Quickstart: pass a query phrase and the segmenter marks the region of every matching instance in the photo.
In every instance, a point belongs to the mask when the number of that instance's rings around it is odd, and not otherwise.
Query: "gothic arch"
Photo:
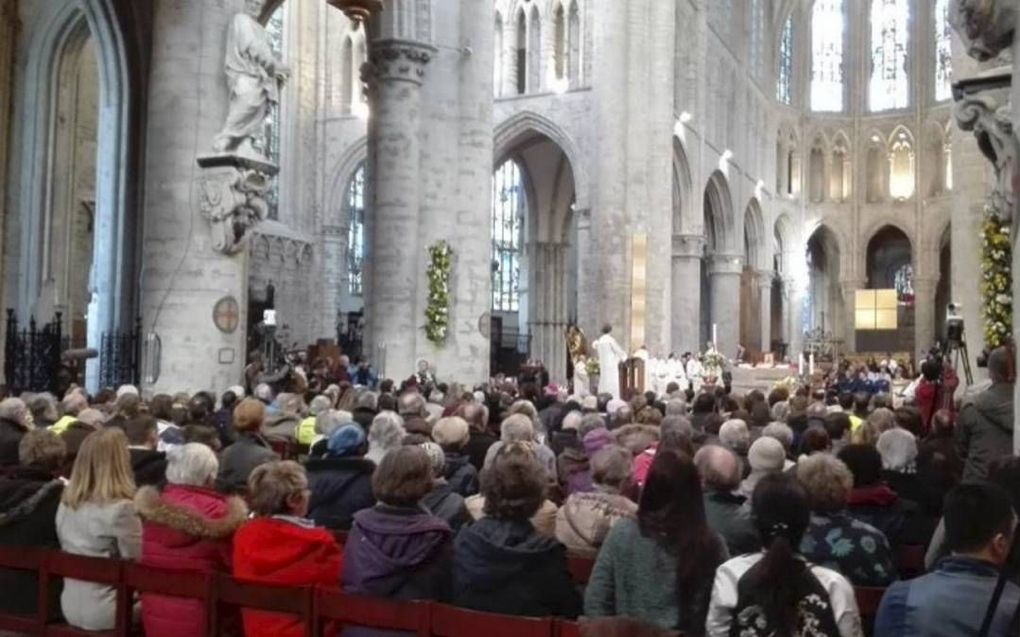
[[[494,156],[493,167],[499,166],[522,141],[532,135],[539,134],[548,138],[560,148],[566,156],[573,170],[576,196],[576,207],[583,210],[589,208],[590,185],[581,154],[576,144],[563,128],[544,116],[531,111],[522,111],[509,118],[495,127],[494,134]]]
[[[330,188],[328,201],[333,205],[333,222],[343,224],[348,217],[345,194],[349,183],[355,172],[368,158],[367,137],[362,137],[349,148],[337,163],[337,167],[333,172],[333,180]]]
[[[744,221],[745,265],[760,271],[770,270],[771,266],[768,262],[770,241],[765,231],[764,219],[760,204],[756,198],[752,198],[745,209]]]
[[[137,286],[136,258],[140,249],[140,215],[136,215],[140,191],[133,186],[141,163],[141,120],[145,92],[144,31],[138,30],[138,8],[115,0],[84,0],[80,2],[44,5],[23,55],[24,73],[21,79],[26,89],[15,116],[19,124],[12,156],[18,158],[19,198],[4,251],[8,262],[7,306],[31,312],[41,292],[45,266],[41,259],[48,233],[47,224],[51,223],[48,201],[55,136],[54,108],[58,95],[57,75],[67,55],[89,37],[93,41],[99,70],[98,95],[97,166],[95,188],[95,233],[91,287],[98,291],[89,308],[88,343],[97,348],[102,334],[135,323]],[[91,387],[98,381],[90,364],[87,378]]]
[[[698,222],[697,211],[693,201],[693,195],[694,191],[688,158],[682,141],[674,135],[673,142],[673,198],[672,231],[674,235],[692,233]]]
[[[724,174],[718,170],[712,173],[705,190],[704,203],[704,218],[709,227],[704,228],[704,235],[706,239],[706,247],[712,252],[720,254],[738,254],[732,198],[728,182]]]
[[[841,279],[845,279],[850,277],[852,273],[852,263],[848,258],[848,253],[851,252],[852,245],[846,233],[838,226],[823,220],[820,220],[808,225],[803,235],[805,238],[805,245],[814,236],[820,232],[829,234],[839,252],[840,258],[838,266],[838,272]]]

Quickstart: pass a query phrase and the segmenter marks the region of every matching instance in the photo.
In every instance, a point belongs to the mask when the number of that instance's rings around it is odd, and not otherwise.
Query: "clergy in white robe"
[[[665,395],[667,386],[671,380],[671,373],[668,359],[658,357],[652,360],[652,370],[653,384],[652,389],[660,398]]]
[[[702,387],[703,371],[703,366],[697,355],[693,355],[688,361],[686,367],[686,374],[692,386],[693,392],[698,393]]]
[[[681,392],[686,391],[689,384],[684,363],[680,358],[673,354],[667,362],[668,376],[667,384],[674,381],[678,386]]]
[[[615,398],[619,398],[620,394],[619,371],[619,364],[627,359],[626,352],[619,344],[611,334],[612,326],[606,325],[603,329],[602,336],[593,342],[592,346],[599,360],[600,374],[598,389],[599,393],[606,393],[611,395]]]

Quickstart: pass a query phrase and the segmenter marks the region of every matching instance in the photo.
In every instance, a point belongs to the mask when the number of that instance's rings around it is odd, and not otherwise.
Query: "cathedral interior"
[[[0,199],[3,203],[0,283],[8,334],[30,323],[58,330],[71,347],[98,351],[83,367],[86,385],[95,390],[125,365],[135,365],[145,390],[223,389],[237,382],[272,309],[275,340],[288,350],[331,341],[368,360],[386,377],[407,378],[425,360],[442,376],[471,383],[540,360],[558,382],[567,381],[564,332],[573,324],[593,338],[607,322],[628,352],[643,345],[655,356],[702,350],[709,340],[729,358],[744,349],[748,361],[796,361],[801,354],[895,354],[915,358],[939,339],[950,302],[961,308],[976,359],[991,328],[981,279],[989,220],[1012,203],[1011,183],[986,150],[999,106],[970,110],[965,83],[1010,63],[1001,56],[979,62],[953,29],[951,0],[385,0],[366,22],[331,5],[371,6],[377,3],[307,0],[0,0]],[[140,352],[126,363],[117,356],[117,344],[131,341]]]

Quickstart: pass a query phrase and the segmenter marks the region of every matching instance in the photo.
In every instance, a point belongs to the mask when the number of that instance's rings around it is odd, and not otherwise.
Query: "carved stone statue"
[[[265,172],[253,169],[231,169],[218,175],[211,176],[203,180],[201,210],[213,227],[214,249],[219,252],[227,254],[235,254],[244,248],[250,230],[265,218],[268,212],[268,206],[264,198],[269,183]]]
[[[970,56],[982,62],[992,59],[1009,49],[1012,44],[1017,20],[1017,12],[1020,7],[1020,0],[952,0],[949,13],[950,22],[963,41]]]
[[[213,141],[213,150],[218,153],[234,153],[250,156],[261,156],[251,142],[261,131],[266,117],[279,101],[280,84],[288,78],[290,72],[273,52],[269,35],[265,29],[256,19],[263,3],[259,0],[246,0],[246,12],[238,14],[234,17],[229,29],[226,48],[225,68],[230,94],[229,110],[224,127]]]

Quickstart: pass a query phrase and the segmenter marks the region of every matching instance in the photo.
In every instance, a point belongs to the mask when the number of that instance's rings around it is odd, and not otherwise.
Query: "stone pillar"
[[[782,291],[783,301],[781,309],[782,319],[781,337],[787,346],[787,356],[792,358],[803,349],[802,336],[802,329],[800,317],[802,317],[802,300],[799,294],[796,294],[796,282],[790,276],[782,279]]]
[[[349,284],[347,262],[347,253],[349,225],[343,224],[327,224],[322,226],[322,255],[323,263],[322,270],[325,276],[324,287],[321,291],[322,297],[322,310],[320,315],[323,323],[323,332],[327,334],[332,338],[336,338],[336,327],[342,298]]]
[[[419,239],[421,145],[419,128],[421,89],[426,67],[436,49],[424,44],[394,39],[371,41],[369,76],[369,98],[371,113],[368,129],[368,188],[372,214],[366,216],[365,315],[365,352],[382,375],[393,378],[406,378],[414,372],[417,339],[424,319],[414,311],[419,276],[428,262]]]
[[[143,357],[143,388],[147,393],[210,390],[216,394],[241,381],[245,359],[248,249],[227,255],[215,247],[225,238],[203,212],[211,195],[226,195],[238,169],[227,166],[210,169],[199,168],[195,159],[211,151],[213,139],[224,123],[229,100],[222,64],[229,23],[244,7],[240,0],[212,3],[201,0],[154,0],[153,5],[153,32],[158,34],[151,52],[146,139],[146,183],[141,254],[145,254],[145,266],[141,273],[141,313],[144,332],[158,337]],[[222,332],[214,322],[214,309],[220,300],[225,328]]]
[[[711,306],[710,310],[711,322],[717,330],[717,340],[716,347],[718,351],[728,358],[733,358],[736,354],[740,330],[740,314],[739,307],[742,266],[741,259],[738,255],[714,255],[710,262],[709,275],[711,290]]]
[[[0,0],[0,246],[5,245],[8,187],[8,150],[11,143],[10,139],[15,69],[15,46],[17,42],[17,32],[19,23],[16,0]],[[4,287],[4,264],[7,258],[0,258],[0,299],[6,299]],[[5,329],[6,312],[0,312],[0,329]],[[0,366],[4,360],[4,352],[0,349]]]
[[[704,344],[700,342],[701,282],[701,264],[704,240],[701,235],[674,235],[672,244],[670,321],[671,329],[671,350],[678,353],[688,351],[702,351]]]
[[[577,219],[577,319],[579,327],[593,340],[599,333],[600,326],[597,319],[595,294],[598,285],[592,251],[591,214],[591,209],[579,209],[574,211]]]
[[[518,94],[517,76],[518,70],[517,24],[515,16],[504,16],[503,46],[502,51],[503,56],[502,75],[502,97],[514,96]]]
[[[772,315],[772,289],[773,273],[768,271],[759,272],[758,283],[760,303],[760,320],[761,346],[762,352],[771,352]]]
[[[913,284],[915,296],[914,301],[914,346],[912,354],[915,356],[915,360],[921,360],[917,357],[920,352],[927,352],[933,345],[936,337],[935,332],[935,291],[938,280],[930,278],[915,278]]]
[[[550,374],[551,380],[561,383],[566,381],[566,362],[565,335],[567,324],[566,299],[563,285],[566,279],[566,247],[563,243],[543,242],[535,242],[529,252],[533,264],[530,289],[535,291],[529,312],[531,317],[542,317],[541,321],[531,320],[532,345],[530,354],[543,362]]]
[[[855,310],[856,298],[856,291],[863,288],[866,283],[863,279],[845,279],[840,281],[841,292],[844,305],[844,311],[839,324],[834,323],[832,331],[834,338],[844,340],[844,351],[853,352],[857,351],[856,342],[856,314]],[[837,317],[833,317],[834,322]]]

